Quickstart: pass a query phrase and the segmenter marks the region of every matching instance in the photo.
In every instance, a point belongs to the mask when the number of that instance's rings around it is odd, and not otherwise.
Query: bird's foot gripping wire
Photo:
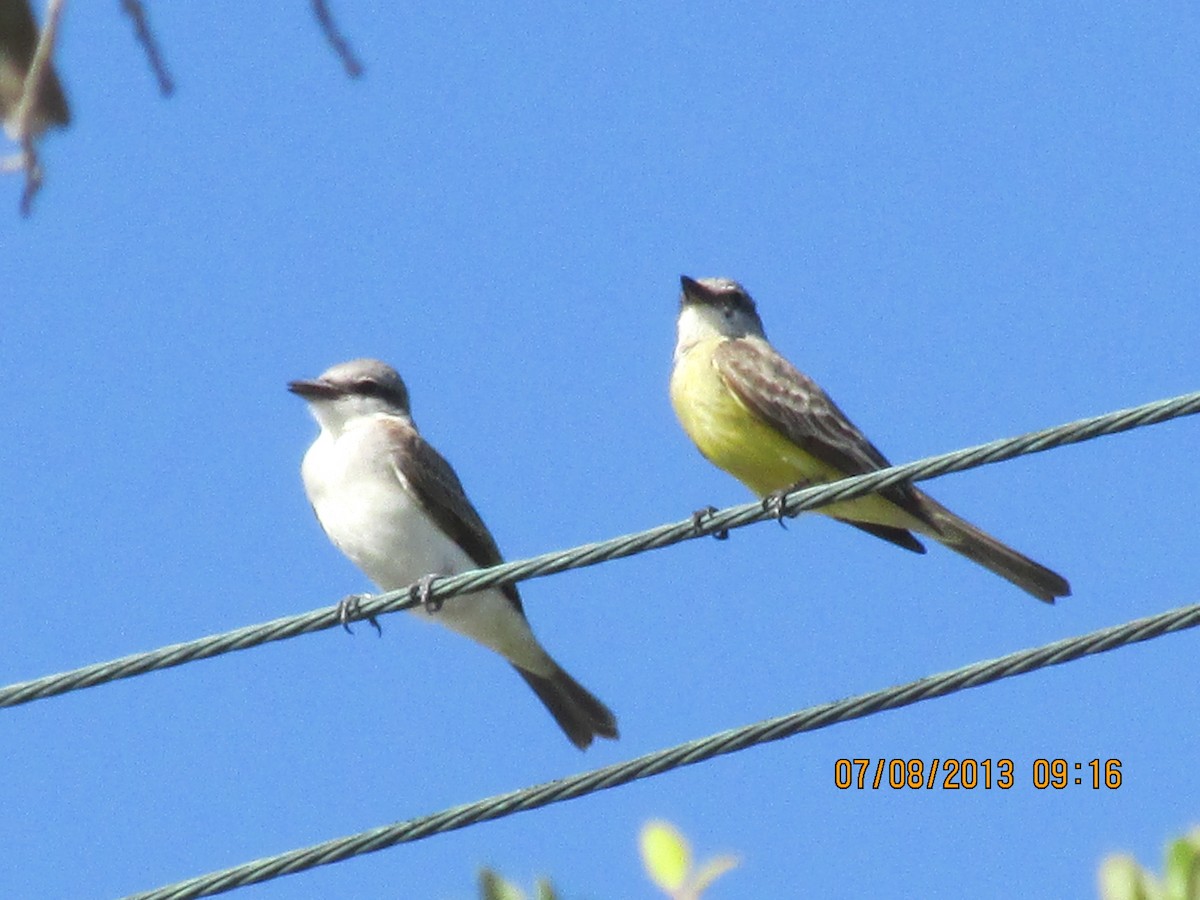
[[[431,597],[431,590],[433,583],[439,576],[432,574],[427,574],[419,579],[410,589],[410,598],[419,601],[426,612],[430,614],[435,614],[442,608],[444,600]]]
[[[692,513],[691,519],[693,528],[698,532],[703,532],[704,520],[711,517],[718,511],[716,507],[709,505]],[[729,536],[729,531],[726,527],[712,532],[711,536],[717,540],[727,540]]]
[[[361,602],[371,596],[370,594],[353,594],[346,597],[338,603],[337,610],[340,623],[347,633],[353,634],[349,624],[351,619],[357,616]],[[367,620],[376,630],[380,637],[382,634],[382,629],[375,616],[369,616]]]
[[[789,486],[776,490],[765,496],[762,501],[763,510],[775,517],[781,527],[787,528],[784,519],[786,514],[784,501],[787,495],[795,491],[812,486],[812,482],[806,479],[802,479]]]

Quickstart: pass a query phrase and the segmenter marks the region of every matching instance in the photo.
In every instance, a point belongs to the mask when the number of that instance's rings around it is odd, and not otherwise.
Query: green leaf
[[[1171,843],[1167,848],[1164,881],[1165,896],[1171,900],[1200,900],[1200,830]]]
[[[500,876],[493,870],[485,868],[480,871],[479,882],[481,900],[525,900],[525,895],[520,889]]]
[[[1134,859],[1127,855],[1113,855],[1104,860],[1101,866],[1098,879],[1101,900],[1158,900],[1159,892]]]
[[[684,885],[691,862],[690,848],[681,834],[669,823],[655,819],[643,826],[640,837],[640,847],[644,865],[651,880],[666,893],[671,894],[679,891]]]

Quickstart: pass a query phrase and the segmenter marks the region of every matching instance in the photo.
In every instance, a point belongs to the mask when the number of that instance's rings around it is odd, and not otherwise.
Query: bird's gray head
[[[682,292],[678,328],[678,352],[703,339],[717,336],[735,338],[751,335],[765,338],[763,326],[752,298],[738,282],[725,278],[694,279],[681,275]]]
[[[306,400],[321,427],[338,431],[352,419],[377,414],[410,415],[409,396],[406,386],[397,372],[384,362],[373,359],[357,359],[332,366],[316,379],[289,381],[288,389]]]

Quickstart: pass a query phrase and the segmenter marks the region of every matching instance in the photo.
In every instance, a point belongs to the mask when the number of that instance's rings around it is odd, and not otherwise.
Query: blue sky
[[[284,384],[356,355],[385,358],[407,379],[417,424],[453,464],[509,559],[603,538],[749,499],[741,485],[701,460],[673,419],[666,392],[680,273],[737,277],[755,295],[771,339],[898,462],[1196,389],[1199,367],[1200,18],[1188,4],[965,5],[803,4],[487,4],[464,8],[337,2],[336,14],[368,67],[363,80],[346,80],[302,4],[151,5],[152,19],[179,91],[163,102],[117,8],[69,7],[59,55],[76,122],[43,145],[48,180],[30,221],[17,218],[18,180],[0,181],[0,236],[9,289],[0,316],[6,438],[0,445],[0,595],[6,608],[0,678],[4,684],[333,603],[368,583],[324,538],[305,500],[297,468],[316,426]],[[1196,601],[1200,583],[1195,526],[1197,421],[1185,420],[934,481],[937,499],[1070,578],[1075,594],[1051,609],[938,546],[919,558],[820,517],[757,527],[526,585],[526,611],[551,652],[618,713],[623,737],[579,755],[502,661],[458,637],[398,615],[384,619],[384,635],[331,631],[0,712],[2,893],[29,898],[115,896],[606,764],[695,737]],[[523,883],[550,874],[566,898],[654,897],[636,856],[637,828],[652,816],[675,821],[703,854],[732,850],[743,862],[707,896],[1090,897],[1102,855],[1125,849],[1158,868],[1163,843],[1198,822],[1196,634],[1184,634],[772,745],[621,789],[276,881],[245,895],[469,898],[484,863]],[[1013,758],[1019,782],[1011,791],[837,791],[832,772],[839,757]],[[1033,789],[1036,758],[1120,758],[1126,780],[1118,791]]]

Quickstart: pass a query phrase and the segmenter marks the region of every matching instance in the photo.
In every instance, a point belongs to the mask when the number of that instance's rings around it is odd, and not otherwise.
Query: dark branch
[[[163,62],[157,41],[149,27],[143,5],[140,0],[122,0],[122,8],[131,19],[134,25],[136,39],[142,45],[149,64],[158,82],[161,95],[167,98],[174,92],[174,84]]]
[[[356,57],[347,40],[343,37],[334,21],[325,0],[313,0],[313,10],[326,40],[340,59],[348,76],[358,78],[363,73],[363,67]]]

